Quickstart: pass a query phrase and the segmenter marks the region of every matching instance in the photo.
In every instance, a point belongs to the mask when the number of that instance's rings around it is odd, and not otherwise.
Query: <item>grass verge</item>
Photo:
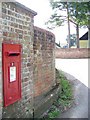
[[[59,82],[60,83],[61,91],[59,96],[57,100],[55,101],[54,102],[50,109],[48,110],[47,114],[43,117],[44,119],[47,118],[47,120],[49,120],[51,118],[55,118],[59,116],[60,116],[61,113],[67,110],[72,106],[73,102],[73,95],[71,83],[67,80],[62,71],[58,71],[56,68],[56,78],[57,82]]]

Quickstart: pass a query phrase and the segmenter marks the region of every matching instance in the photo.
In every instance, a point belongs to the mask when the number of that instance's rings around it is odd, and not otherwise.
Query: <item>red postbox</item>
[[[2,61],[3,77],[3,86],[4,102],[4,106],[7,106],[17,101],[21,98],[21,45],[19,44],[7,44],[3,43],[2,46]]]

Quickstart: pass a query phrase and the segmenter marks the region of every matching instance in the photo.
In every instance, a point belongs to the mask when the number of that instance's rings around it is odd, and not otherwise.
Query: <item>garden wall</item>
[[[54,86],[55,82],[55,68],[54,70],[55,66],[55,38],[54,34],[53,34],[50,32],[37,27],[34,27],[34,49],[33,47],[34,51],[34,80],[35,94],[33,95],[37,96],[43,94],[43,93],[48,91]]]
[[[90,58],[90,48],[64,48],[66,49],[62,48],[58,49],[56,48],[55,52],[55,56],[56,58],[65,59],[70,59],[68,58],[72,59],[76,58],[74,59],[85,58]]]
[[[33,70],[34,76],[34,101],[35,117],[36,117],[46,109],[49,108],[52,103],[52,101],[56,99],[55,92],[55,90],[51,90],[56,86],[55,73],[55,38],[54,34],[53,34],[50,32],[40,28],[36,27],[34,27],[34,49],[33,47],[34,51],[34,72]],[[57,86],[56,90],[58,88]],[[53,94],[53,96],[50,95]],[[50,92],[51,91],[53,92]],[[43,107],[40,107],[41,106]]]

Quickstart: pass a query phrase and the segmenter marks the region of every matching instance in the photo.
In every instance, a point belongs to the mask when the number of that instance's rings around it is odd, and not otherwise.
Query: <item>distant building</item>
[[[80,48],[87,48],[88,46],[88,32],[87,32],[80,38],[79,39]]]

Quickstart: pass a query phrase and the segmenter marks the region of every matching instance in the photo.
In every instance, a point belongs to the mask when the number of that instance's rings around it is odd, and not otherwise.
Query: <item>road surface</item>
[[[88,62],[90,59],[89,60],[87,59],[57,59],[56,58],[55,63],[56,68],[65,72],[68,73],[73,76],[77,79],[81,81],[82,83],[88,87]]]
[[[60,118],[88,118],[86,119],[90,120],[90,98],[89,100],[90,96],[90,89],[88,87],[88,59],[56,59],[56,68],[60,70],[64,71],[64,73],[68,80],[71,80],[73,86],[74,92],[75,105],[72,107],[67,111],[63,113],[59,116],[57,117]]]

